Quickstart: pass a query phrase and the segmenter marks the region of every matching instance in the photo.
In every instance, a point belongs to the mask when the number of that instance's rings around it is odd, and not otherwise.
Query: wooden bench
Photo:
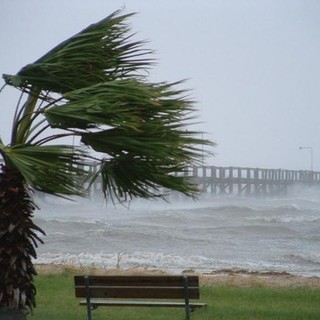
[[[206,303],[199,303],[191,302],[190,299],[200,299],[199,281],[198,276],[178,276],[174,275],[156,276],[74,276],[75,290],[75,294],[77,298],[86,298],[80,302],[80,306],[87,306],[87,312],[88,320],[92,320],[92,311],[100,306],[142,307],[180,307],[185,309],[186,315],[186,319],[190,320],[190,312],[198,308],[205,307]]]

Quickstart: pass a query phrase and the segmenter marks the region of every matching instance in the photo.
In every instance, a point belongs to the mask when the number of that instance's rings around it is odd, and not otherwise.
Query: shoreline
[[[185,274],[194,274],[199,276],[200,284],[206,286],[223,286],[246,287],[277,288],[299,288],[320,289],[320,277],[310,276],[311,277],[295,275],[285,272],[259,272],[243,270],[234,271],[234,270],[224,269],[210,272],[197,272],[193,270],[185,270],[180,273]],[[163,275],[173,273],[162,269],[138,268],[138,267],[126,269],[118,268],[104,268],[92,266],[87,267],[63,264],[35,264],[36,271],[40,275],[59,274],[63,274],[67,272],[74,273],[102,275],[133,275],[131,274],[142,275],[152,274],[159,275]]]

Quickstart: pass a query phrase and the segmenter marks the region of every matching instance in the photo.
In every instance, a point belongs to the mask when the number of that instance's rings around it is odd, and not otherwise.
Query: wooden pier
[[[263,196],[266,195],[282,195],[287,193],[289,187],[295,185],[312,186],[316,185],[320,186],[320,172],[299,170],[269,169],[254,168],[234,167],[198,166],[196,166],[189,169],[185,174],[188,176],[198,185],[201,192],[209,193],[217,195],[230,194]]]
[[[275,169],[252,168],[246,167],[229,167],[207,166],[191,166],[184,172],[184,176],[189,177],[198,187],[200,192],[205,193],[210,193],[214,195],[240,195],[268,196],[285,195],[290,187],[298,185],[307,187],[314,186],[320,186],[320,171],[297,170]],[[101,193],[101,179],[99,178],[91,185],[90,190],[91,195],[97,193]],[[86,164],[93,170],[97,169],[97,163],[89,162]],[[0,163],[2,162],[0,158]]]
[[[197,166],[193,166],[188,168],[184,174],[187,177],[198,186],[200,192],[217,195],[262,196],[274,196],[287,194],[290,187],[298,185],[306,187],[315,186],[320,186],[320,172],[301,170],[269,169],[238,167]],[[91,194],[101,191],[101,181],[99,177],[91,187]]]

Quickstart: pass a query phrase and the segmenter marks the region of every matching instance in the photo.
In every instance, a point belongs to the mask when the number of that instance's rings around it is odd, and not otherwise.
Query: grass
[[[242,288],[231,286],[203,286],[201,289],[201,301],[206,302],[208,307],[195,311],[191,316],[191,320],[212,320],[216,319],[233,320],[287,320],[315,320],[320,318],[320,289],[298,288],[272,288],[256,287]],[[65,272],[61,274],[40,275],[36,278],[37,296],[37,306],[34,310],[33,314],[28,317],[29,320],[86,320],[86,308],[78,306],[78,300],[74,297],[73,272]],[[184,319],[184,309],[154,308],[120,308],[102,307],[93,311],[93,320],[109,319],[120,320],[141,320],[145,319],[162,320],[179,320]]]

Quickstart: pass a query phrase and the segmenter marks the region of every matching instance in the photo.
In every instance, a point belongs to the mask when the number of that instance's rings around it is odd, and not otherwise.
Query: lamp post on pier
[[[305,149],[310,150],[311,160],[311,165],[310,163],[311,171],[313,171],[313,147],[299,147],[300,150]]]

